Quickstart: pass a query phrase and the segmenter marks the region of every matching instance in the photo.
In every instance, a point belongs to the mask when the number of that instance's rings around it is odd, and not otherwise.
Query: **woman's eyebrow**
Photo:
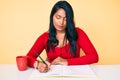
[[[56,16],[57,16],[61,18],[66,18],[66,16],[64,17],[60,16],[62,15],[57,14]]]

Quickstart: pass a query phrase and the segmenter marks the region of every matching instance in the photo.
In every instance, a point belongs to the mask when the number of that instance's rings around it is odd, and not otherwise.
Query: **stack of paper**
[[[90,65],[86,65],[72,66],[58,65],[52,65],[50,71],[49,71],[46,73],[41,73],[37,70],[34,70],[30,76],[30,78],[41,78],[39,79],[44,78],[96,78],[96,75],[95,74],[89,66]]]

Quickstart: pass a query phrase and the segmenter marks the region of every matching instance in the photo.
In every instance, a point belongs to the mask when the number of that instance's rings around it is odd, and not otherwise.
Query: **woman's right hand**
[[[38,65],[37,67],[38,71],[43,72],[41,73],[48,72],[50,69],[50,64],[47,60],[45,65],[44,63],[39,61],[38,64]]]

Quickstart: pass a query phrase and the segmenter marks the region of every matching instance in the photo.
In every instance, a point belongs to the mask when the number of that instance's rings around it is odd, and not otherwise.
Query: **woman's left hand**
[[[68,64],[66,59],[65,59],[61,57],[58,57],[52,61],[52,64],[55,65],[57,64],[66,65]]]

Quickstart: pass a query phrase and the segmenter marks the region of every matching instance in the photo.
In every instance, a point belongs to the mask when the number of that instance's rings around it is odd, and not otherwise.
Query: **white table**
[[[18,71],[17,66],[14,64],[0,64],[0,80],[29,80],[29,77],[31,73],[34,69],[33,68],[29,68],[25,71]],[[94,72],[95,72],[99,79],[97,80],[120,80],[120,65],[90,65],[90,66]],[[71,78],[73,79],[67,78],[63,79],[66,80],[86,80],[86,79],[75,79]],[[51,80],[57,80],[53,78],[50,78],[52,79],[48,79]],[[64,80],[62,79],[56,79],[59,80]],[[87,80],[91,80],[92,79],[88,79]],[[41,80],[40,78],[39,80]]]

